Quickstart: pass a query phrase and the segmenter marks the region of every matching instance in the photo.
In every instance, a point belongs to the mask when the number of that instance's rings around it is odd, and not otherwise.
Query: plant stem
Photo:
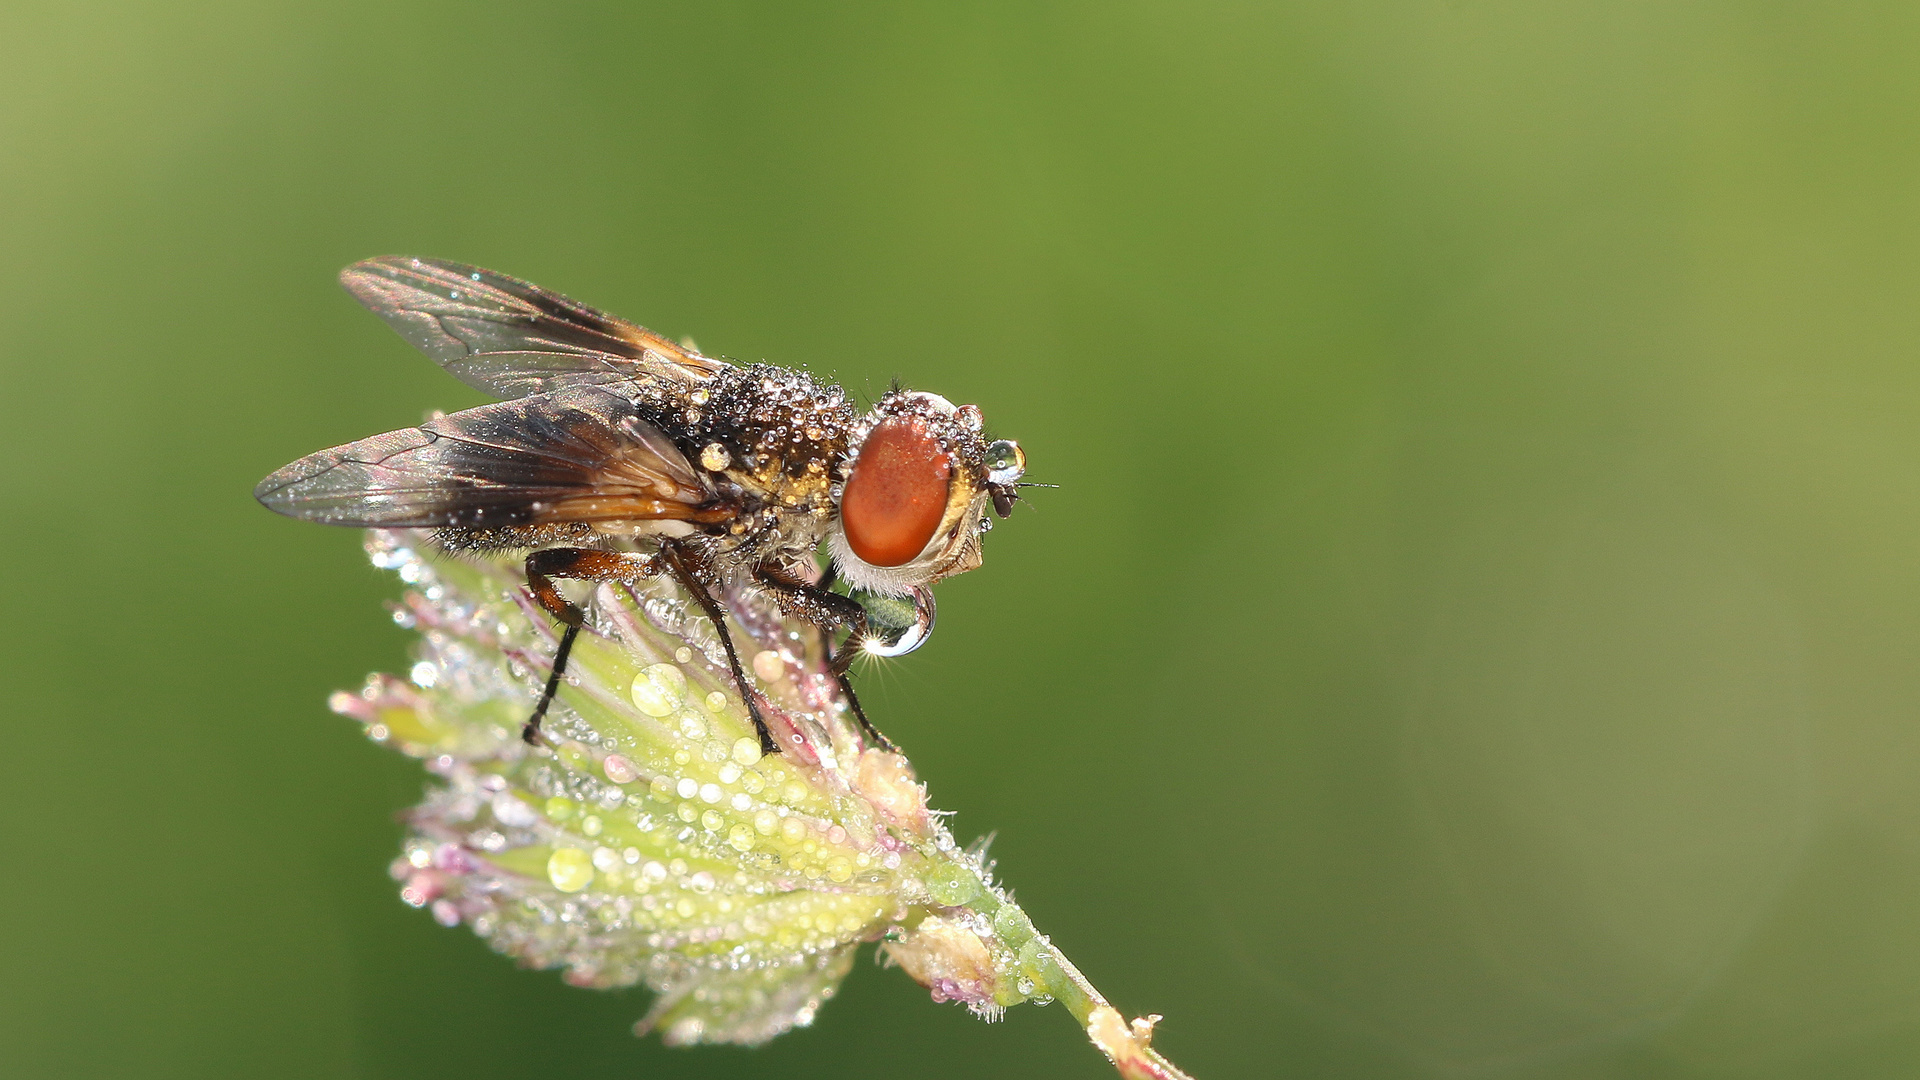
[[[1047,942],[1045,951],[1051,963],[1044,965],[1045,984],[1050,994],[1064,1005],[1082,1026],[1089,1038],[1111,1061],[1119,1075],[1127,1080],[1193,1080],[1190,1076],[1175,1066],[1150,1046],[1153,1027],[1162,1017],[1150,1015],[1127,1022],[1058,948]]]

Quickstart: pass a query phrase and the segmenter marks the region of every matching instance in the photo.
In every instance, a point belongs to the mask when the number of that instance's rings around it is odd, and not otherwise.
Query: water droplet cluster
[[[1036,995],[1030,978],[1020,990],[1023,935],[1005,933],[982,911],[1011,910],[979,855],[958,850],[902,758],[863,745],[818,654],[817,637],[750,606],[751,598],[730,598],[742,624],[735,634],[770,705],[769,724],[787,752],[765,757],[723,663],[714,629],[668,581],[600,587],[545,730],[548,745],[528,747],[518,733],[548,671],[554,636],[509,564],[424,560],[412,534],[375,532],[368,539],[369,556],[411,586],[394,618],[422,635],[407,679],[376,675],[359,694],[335,694],[333,708],[364,723],[368,736],[424,760],[437,782],[409,818],[410,836],[394,870],[404,901],[449,926],[465,924],[499,950],[531,966],[562,969],[575,986],[614,987],[644,982],[660,994],[641,1026],[673,1042],[758,1042],[810,1020],[841,980],[859,943],[885,939],[936,956],[934,935],[913,931],[933,913],[979,940],[987,976],[932,985],[936,995],[988,1012]]]

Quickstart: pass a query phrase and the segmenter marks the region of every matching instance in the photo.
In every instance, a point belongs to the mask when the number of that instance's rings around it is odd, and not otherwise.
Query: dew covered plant
[[[332,709],[362,723],[371,739],[423,760],[433,778],[423,802],[408,813],[404,851],[391,867],[404,901],[449,927],[466,925],[497,951],[591,989],[645,984],[658,995],[635,1029],[674,1044],[757,1044],[813,1020],[869,941],[940,1001],[960,1002],[987,1020],[1020,1003],[1060,1002],[1124,1077],[1184,1077],[1149,1045],[1155,1017],[1124,1021],[993,880],[981,851],[956,845],[904,756],[866,744],[827,668],[821,632],[781,618],[749,590],[724,597],[781,753],[765,756],[728,669],[718,630],[668,579],[599,585],[541,745],[523,742],[520,728],[548,673],[557,635],[526,595],[517,565],[421,557],[425,536],[376,530],[366,542],[375,565],[395,570],[409,587],[393,618],[421,635],[409,678],[374,675],[360,692],[334,694]]]

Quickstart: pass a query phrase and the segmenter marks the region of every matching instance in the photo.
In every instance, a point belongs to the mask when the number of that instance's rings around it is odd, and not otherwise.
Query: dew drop
[[[701,824],[703,828],[711,832],[717,832],[725,822],[724,817],[718,812],[714,810],[707,810],[701,816]]]
[[[684,664],[692,661],[693,657],[693,653],[691,649],[683,646],[677,649],[674,655],[677,662]]]
[[[709,711],[718,712],[725,708],[726,702],[726,695],[720,691],[713,691],[706,696],[705,703]]]
[[[791,844],[797,844],[803,840],[807,834],[806,824],[796,817],[789,817],[780,823],[780,830],[783,840]]]
[[[956,866],[942,866],[936,868],[928,877],[926,883],[929,894],[935,902],[943,906],[959,906],[973,899],[978,893],[978,881],[963,868]]]
[[[777,680],[785,674],[785,663],[777,652],[770,650],[763,650],[753,657],[751,664],[755,675],[763,681],[770,682]]]
[[[432,688],[438,682],[439,670],[435,664],[427,661],[421,661],[414,664],[410,670],[410,679],[418,686],[425,688]]]
[[[568,893],[577,893],[588,887],[594,879],[594,868],[589,854],[578,848],[558,848],[553,851],[548,861],[547,870],[549,880],[556,889]]]
[[[743,767],[749,767],[757,763],[762,756],[758,739],[743,736],[735,741],[732,745],[730,755],[733,761]]]
[[[602,819],[596,815],[589,815],[582,819],[581,828],[582,833],[589,837],[595,837],[601,833],[603,826]]]
[[[603,770],[608,780],[618,784],[628,784],[639,778],[639,772],[633,762],[622,754],[609,754],[603,761]]]
[[[681,799],[690,799],[696,797],[700,789],[699,782],[689,777],[682,777],[677,784],[676,791]]]
[[[703,870],[693,874],[689,882],[690,886],[696,893],[707,894],[712,892],[716,884],[716,879],[711,872]]]
[[[577,808],[577,804],[563,796],[555,796],[548,799],[545,804],[545,813],[549,820],[556,822],[563,822],[570,818]]]
[[[771,810],[761,810],[753,817],[753,828],[762,835],[772,835],[779,827],[779,819]]]
[[[736,850],[744,853],[752,848],[754,841],[754,830],[745,824],[735,824],[727,832],[727,843]]]
[[[701,800],[709,804],[717,804],[721,799],[723,795],[722,789],[715,783],[707,783],[699,787],[698,793]]]
[[[706,734],[707,729],[704,720],[693,712],[686,712],[681,715],[678,724],[678,730],[681,736],[689,740],[697,740],[703,738]]]
[[[592,852],[591,861],[596,870],[603,873],[614,870],[620,863],[619,853],[613,849],[605,847],[597,847]]]
[[[635,707],[647,715],[656,718],[668,716],[684,702],[687,680],[678,667],[668,664],[653,664],[643,669],[634,679],[630,692]]]

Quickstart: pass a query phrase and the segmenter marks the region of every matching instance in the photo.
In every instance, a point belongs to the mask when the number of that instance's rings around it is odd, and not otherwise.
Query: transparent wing
[[[391,255],[356,263],[341,273],[342,283],[358,300],[389,323],[403,337],[468,385],[510,399],[567,388],[654,378],[683,382],[703,381],[730,366],[674,344],[655,333],[519,279],[460,263]]]
[[[703,522],[724,520],[731,510],[719,502],[666,434],[636,415],[627,399],[603,389],[584,387],[491,404],[437,418],[417,428],[394,431],[312,454],[271,474],[255,488],[255,497],[270,509],[288,516],[330,524],[363,527],[496,527],[554,522],[663,519]]]

